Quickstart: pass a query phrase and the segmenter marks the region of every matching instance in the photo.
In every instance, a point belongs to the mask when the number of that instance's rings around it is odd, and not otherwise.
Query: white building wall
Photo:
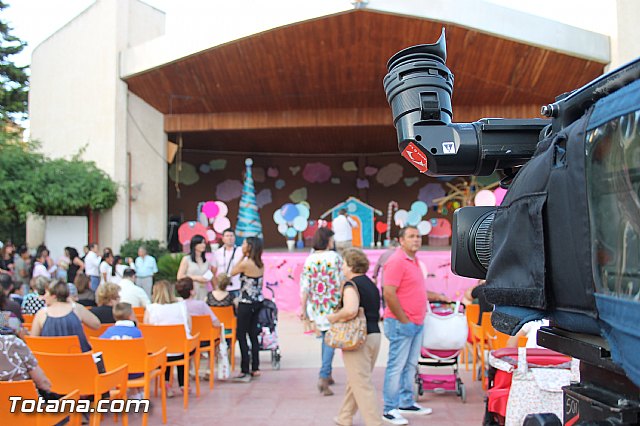
[[[30,113],[32,137],[41,142],[44,153],[53,157],[69,157],[84,148],[83,159],[93,161],[120,185],[118,202],[112,209],[99,215],[99,238],[101,246],[110,246],[117,251],[122,243],[129,235],[129,219],[127,161],[127,152],[130,148],[127,139],[127,113],[128,91],[119,74],[119,52],[134,45],[162,35],[164,28],[164,13],[137,0],[97,0],[94,4],[46,40],[34,50],[31,68]],[[166,221],[166,217],[157,219],[158,231],[146,237],[164,239]],[[156,211],[166,210],[166,200],[159,199]]]
[[[640,20],[640,1],[636,0],[617,0],[617,29],[612,35],[611,43],[612,45],[612,60],[609,69],[614,69],[640,56],[640,26],[638,21]]]

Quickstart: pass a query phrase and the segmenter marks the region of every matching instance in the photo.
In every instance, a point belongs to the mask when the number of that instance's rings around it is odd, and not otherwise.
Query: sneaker
[[[383,414],[382,419],[387,422],[391,424],[398,425],[406,425],[408,424],[408,420],[401,415],[397,409],[392,409],[394,410],[390,410],[387,414]]]
[[[431,408],[423,407],[419,405],[415,402],[412,406],[408,407],[402,407],[398,408],[398,411],[403,414],[426,415],[428,415],[432,413],[432,409]]]
[[[238,382],[245,383],[249,383],[251,380],[251,375],[247,373],[243,373],[233,378],[233,381]]]

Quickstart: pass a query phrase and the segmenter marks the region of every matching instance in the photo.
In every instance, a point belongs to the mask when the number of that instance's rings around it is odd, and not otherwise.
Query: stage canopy
[[[230,42],[138,72],[123,76],[130,90],[165,115],[165,130],[172,139],[181,133],[185,148],[215,152],[299,153],[304,154],[352,153],[372,154],[397,151],[396,138],[382,84],[388,58],[398,51],[411,45],[436,42],[443,26],[447,32],[448,57],[447,64],[456,77],[453,98],[455,122],[473,121],[483,117],[539,117],[540,106],[554,101],[555,96],[579,87],[601,74],[606,61],[557,51],[549,46],[541,47],[491,34],[465,26],[428,19],[365,9],[355,9],[349,11],[279,27]]]

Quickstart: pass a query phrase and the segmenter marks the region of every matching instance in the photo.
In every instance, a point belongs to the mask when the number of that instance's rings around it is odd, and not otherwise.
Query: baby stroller
[[[278,313],[278,309],[275,300],[275,293],[272,287],[275,284],[267,283],[266,288],[271,292],[271,299],[264,299],[262,306],[258,314],[258,324],[259,334],[258,339],[261,351],[271,351],[271,364],[274,369],[279,370],[281,357],[277,333]]]
[[[416,386],[417,394],[421,396],[424,392],[443,393],[454,393],[461,398],[462,402],[466,402],[466,390],[458,371],[458,357],[466,342],[468,334],[468,327],[463,305],[458,302],[446,304],[434,303],[429,303],[425,322],[421,354],[416,375]],[[421,367],[442,367],[453,370],[450,374],[427,374],[421,372]]]
[[[501,426],[505,424],[513,373],[518,366],[518,348],[504,348],[490,352],[489,359],[488,384],[487,400],[483,426]],[[526,361],[528,368],[543,367],[554,367],[560,369],[571,369],[571,357],[543,348],[526,348]]]

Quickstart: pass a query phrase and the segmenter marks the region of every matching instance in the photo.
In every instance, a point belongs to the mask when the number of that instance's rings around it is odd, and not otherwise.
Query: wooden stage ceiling
[[[325,153],[375,153],[396,151],[397,145],[391,114],[382,86],[388,58],[398,51],[411,45],[436,42],[443,26],[447,32],[448,57],[447,64],[455,76],[453,99],[454,122],[466,122],[485,117],[538,117],[540,106],[553,101],[556,95],[575,89],[603,73],[604,64],[479,32],[468,28],[422,19],[358,9],[347,12],[284,26],[225,44],[127,78],[128,89],[165,115],[165,130],[172,140],[177,133],[182,133],[185,148],[213,151],[229,151],[320,154]]]

